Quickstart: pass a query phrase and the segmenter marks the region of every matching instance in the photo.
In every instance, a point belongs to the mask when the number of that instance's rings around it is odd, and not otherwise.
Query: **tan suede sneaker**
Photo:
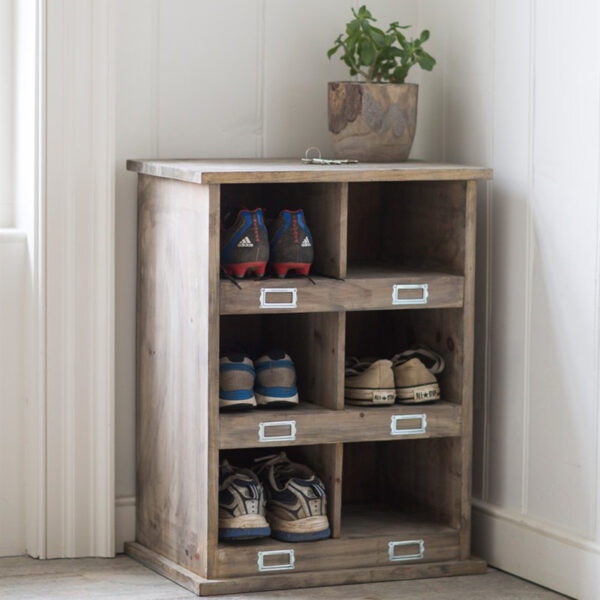
[[[348,358],[345,373],[345,399],[349,404],[360,405],[388,405],[394,403],[396,396],[394,384],[394,377],[391,360],[383,359],[379,360]]]
[[[442,372],[445,366],[443,357],[425,346],[420,346],[409,349],[392,357],[396,396],[399,403],[412,404],[435,401],[441,398],[440,388],[435,375]]]

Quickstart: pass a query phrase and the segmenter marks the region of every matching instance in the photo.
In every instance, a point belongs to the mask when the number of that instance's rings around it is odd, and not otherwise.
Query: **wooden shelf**
[[[349,268],[345,280],[312,275],[313,282],[306,278],[292,277],[283,279],[269,278],[258,280],[242,280],[238,282],[239,287],[227,279],[220,280],[220,314],[225,315],[230,314],[293,313],[372,310],[392,310],[396,309],[461,307],[463,302],[464,280],[462,276],[426,270],[396,268],[388,265],[376,265],[372,267],[363,265]],[[267,306],[274,303],[287,303],[291,306],[280,308]],[[293,292],[277,290],[295,290],[295,303]],[[415,286],[403,288],[393,286]],[[428,294],[424,298],[425,288]]]
[[[130,160],[127,167],[138,173],[137,392],[137,463],[136,542],[125,545],[129,554],[200,595],[476,573],[485,570],[485,564],[470,555],[470,525],[476,180],[492,177],[488,168],[418,162],[329,166],[304,165],[299,160]],[[227,457],[234,466],[245,466],[277,449],[285,451],[293,461],[308,465],[324,482],[331,539],[290,545],[270,538],[232,543],[219,543],[219,460]],[[314,243],[313,280],[299,278],[230,281],[220,277],[221,216],[241,206],[274,214],[281,209],[303,210]],[[389,357],[417,343],[427,345],[444,356],[446,368],[438,377],[443,400],[432,404],[357,407],[344,404],[344,360],[347,355]],[[287,351],[295,364],[301,404],[293,409],[219,413],[219,351],[237,347],[256,357],[273,347]]]
[[[344,410],[332,410],[302,401],[297,408],[281,410],[253,410],[246,412],[220,413],[220,440],[219,445],[221,449],[274,447],[334,443],[442,437],[453,437],[461,435],[462,413],[460,405],[442,401],[431,404],[360,407],[347,405]],[[271,437],[292,437],[292,422],[294,432],[293,439],[269,441],[261,441],[261,429],[263,432],[263,439]],[[424,429],[423,433],[402,433],[416,429]],[[414,419],[405,419],[413,414]],[[399,416],[403,419],[394,419]]]
[[[404,512],[389,506],[364,504],[344,506],[342,512],[342,527],[340,537],[314,542],[288,543],[269,538],[264,538],[239,542],[220,542],[218,548],[218,577],[250,576],[258,574],[257,557],[259,552],[280,552],[273,559],[280,562],[289,560],[287,552],[294,551],[294,571],[316,571],[369,566],[376,567],[385,566],[392,567],[396,564],[409,564],[456,559],[459,553],[459,530],[434,522],[419,512]],[[390,543],[394,544],[393,561],[390,556]]]
[[[412,161],[398,164],[382,163],[365,163],[327,166],[307,165],[296,159],[274,159],[268,160],[250,159],[186,160],[158,160],[136,159],[127,161],[128,170],[147,175],[201,184],[274,183],[388,181],[435,181],[491,179],[493,170],[482,167]]]

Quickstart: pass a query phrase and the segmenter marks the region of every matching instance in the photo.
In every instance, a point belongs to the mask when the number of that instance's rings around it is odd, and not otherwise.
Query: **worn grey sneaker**
[[[256,406],[256,400],[254,394],[255,371],[252,360],[242,353],[235,352],[231,352],[224,355],[220,358],[219,373],[219,405],[220,409],[244,409]]]
[[[287,542],[313,541],[330,537],[331,533],[327,513],[326,491],[320,478],[307,466],[291,462],[283,451],[279,454],[256,459],[254,470],[261,478],[267,496],[267,518],[270,524],[272,537]]]
[[[224,540],[243,539],[270,536],[270,528],[265,517],[265,501],[263,487],[259,479],[251,470],[233,467],[226,459],[222,461],[219,471],[219,538]]]
[[[389,405],[395,402],[396,395],[392,362],[385,359],[378,360],[349,358],[346,362],[345,381],[345,399],[347,403],[358,405]]]
[[[256,372],[255,397],[259,406],[267,406],[272,407],[296,405],[299,401],[297,387],[295,366],[290,356],[281,350],[272,350],[254,361]]]
[[[392,357],[397,400],[401,403],[412,404],[435,401],[441,399],[440,387],[436,376],[444,370],[445,364],[443,357],[426,346],[415,346]]]

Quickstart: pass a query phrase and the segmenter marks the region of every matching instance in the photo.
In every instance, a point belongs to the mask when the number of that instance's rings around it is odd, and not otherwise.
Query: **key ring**
[[[330,159],[322,158],[321,152],[319,148],[315,146],[310,146],[305,152],[304,158],[301,158],[301,161],[306,164],[331,165],[337,165],[358,163],[358,160],[350,159]],[[311,152],[315,152],[319,155],[317,156],[310,157]]]

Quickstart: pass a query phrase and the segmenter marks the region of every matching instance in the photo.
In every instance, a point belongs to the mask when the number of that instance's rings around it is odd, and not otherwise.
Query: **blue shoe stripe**
[[[297,394],[297,386],[289,387],[267,387],[256,385],[256,392],[263,396],[267,396],[279,398],[288,398],[293,396]]]
[[[294,369],[294,363],[290,360],[276,360],[272,361],[260,362],[256,364],[256,371],[261,371],[266,369],[275,368],[287,368]]]
[[[265,537],[270,535],[271,531],[269,527],[261,527],[257,528],[219,528],[219,539],[240,539],[252,537]]]
[[[310,233],[304,219],[304,215],[303,211],[300,211],[298,215],[298,222],[299,226],[303,229],[309,240],[311,244],[313,243],[311,234]]]
[[[289,542],[293,542],[312,541],[329,538],[331,534],[330,528],[319,532],[305,533],[294,533],[272,530],[271,533],[272,537],[279,540]]]
[[[240,230],[230,241],[223,249],[221,255],[221,262],[224,264],[229,264],[231,257],[231,252],[234,246],[238,243],[241,238],[246,232],[250,226],[252,221],[249,211],[240,211],[240,214],[244,219],[246,223]]]
[[[254,375],[255,371],[253,367],[244,363],[222,363],[219,367],[220,371],[246,371]]]
[[[219,392],[219,398],[223,400],[244,400],[252,398],[254,395],[253,389],[247,390],[231,390],[227,391],[220,389]]]

